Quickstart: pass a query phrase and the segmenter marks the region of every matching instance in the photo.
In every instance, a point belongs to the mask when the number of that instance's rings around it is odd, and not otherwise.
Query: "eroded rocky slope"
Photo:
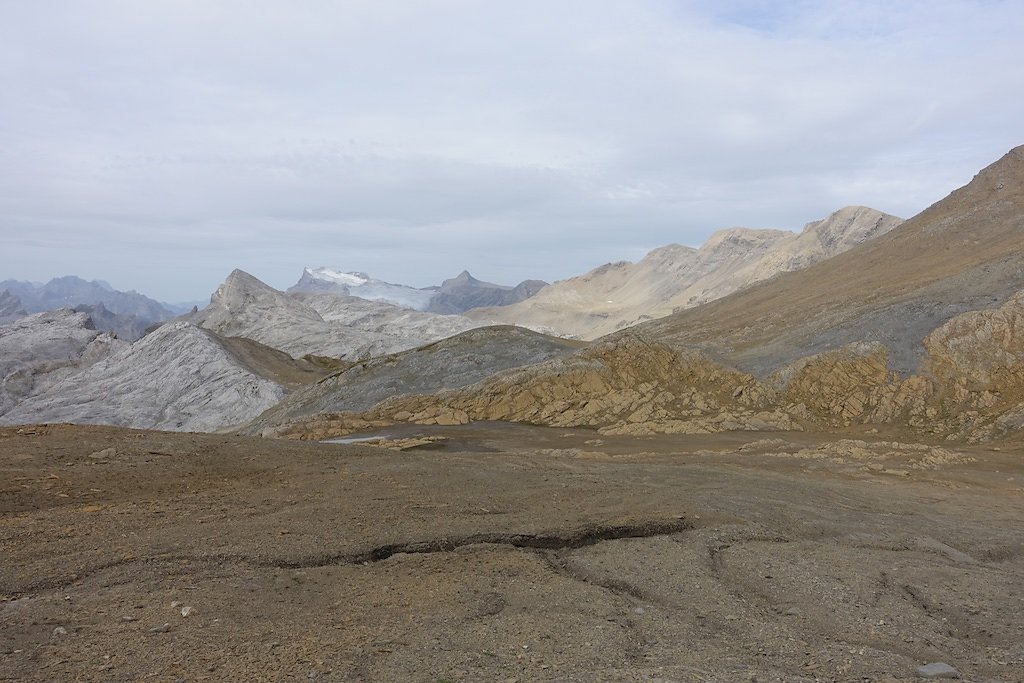
[[[474,329],[420,348],[364,361],[298,390],[245,427],[244,433],[259,434],[288,421],[327,412],[361,412],[388,398],[406,394],[422,394],[470,385],[500,371],[515,367],[531,365],[567,355],[577,348],[579,344],[543,335],[520,328],[501,326]]]
[[[0,326],[0,415],[7,413],[18,403],[29,396],[42,391],[58,381],[124,347],[125,343],[95,329],[88,315],[67,309],[34,314]]]
[[[24,400],[0,419],[5,424],[53,422],[71,422],[85,424],[110,424],[131,427],[187,431],[212,431],[248,420],[280,401],[287,394],[283,385],[249,368],[212,333],[185,322],[175,322],[163,326],[131,346],[127,346]]]
[[[718,363],[704,353],[661,342],[640,331],[614,336],[568,356],[496,374],[464,388],[390,398],[365,411],[357,403],[314,406],[324,414],[282,415],[263,423],[264,434],[317,439],[403,422],[428,425],[494,420],[553,426],[596,428],[601,434],[708,433],[739,430],[828,430],[856,424],[905,427],[951,440],[988,441],[1024,427],[1024,295],[1022,291],[998,308],[962,313],[931,333],[923,342],[925,358],[920,374],[907,375],[892,371],[889,349],[881,342],[856,342],[791,363],[764,379]]]
[[[657,339],[705,349],[726,363],[763,376],[801,358],[856,342],[880,342],[888,348],[891,368],[906,374],[919,372],[925,356],[924,338],[957,315],[974,310],[998,308],[1024,288],[1024,147],[1018,147],[984,170],[969,183],[895,229],[814,266],[788,274],[705,305],[644,324],[643,330]]]
[[[297,420],[266,431],[266,435],[296,436],[300,438],[321,438],[399,422],[422,424],[463,424],[471,421],[494,420],[568,427],[593,427],[609,434],[647,434],[661,432],[707,433],[735,429],[801,429],[799,423],[772,406],[776,391],[751,376],[715,364],[702,354],[674,348],[633,335],[626,335],[618,339],[595,344],[572,355],[502,372],[470,386],[428,395],[400,396],[386,400],[357,416],[345,413],[321,415]]]
[[[297,358],[309,355],[351,359],[385,354],[410,348],[484,324],[455,316],[444,316],[420,312],[386,303],[330,294],[297,293],[290,295],[278,291],[243,271],[235,270],[215,292],[208,307],[184,317],[188,321],[223,336],[245,337],[284,351]]]

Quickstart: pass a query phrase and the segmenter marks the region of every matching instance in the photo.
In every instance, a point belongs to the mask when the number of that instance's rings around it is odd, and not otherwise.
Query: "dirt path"
[[[1024,449],[1011,445],[1000,451],[882,445],[844,435],[759,435],[602,439],[586,432],[488,426],[433,431],[449,440],[401,453],[376,448],[99,428],[52,427],[0,433],[0,680],[39,681],[535,681],[915,681],[917,665],[946,661],[972,681],[1024,681]]]

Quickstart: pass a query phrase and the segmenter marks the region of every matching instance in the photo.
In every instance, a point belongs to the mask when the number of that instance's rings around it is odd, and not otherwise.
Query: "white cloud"
[[[796,228],[844,204],[858,203],[909,216],[941,197],[1017,143],[1024,111],[1023,10],[1013,1],[804,2],[692,1],[478,3],[465,0],[427,2],[106,2],[84,4],[18,3],[6,6],[0,29],[1,84],[6,104],[0,123],[0,277],[44,278],[65,273],[89,275],[168,298],[202,297],[236,265],[285,287],[311,262],[426,285],[467,267],[480,277],[557,279],[670,242],[699,243],[714,229],[732,225]]]

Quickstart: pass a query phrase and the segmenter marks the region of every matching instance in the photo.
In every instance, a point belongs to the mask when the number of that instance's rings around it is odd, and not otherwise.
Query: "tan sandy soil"
[[[0,680],[35,681],[838,681],[915,680],[917,665],[946,661],[971,681],[1024,681],[1024,443],[1005,443],[986,448],[922,448],[900,434],[726,434],[706,436],[601,437],[592,432],[479,424],[462,427],[391,430],[388,438],[444,437],[403,453],[374,447],[63,426],[0,430]]]

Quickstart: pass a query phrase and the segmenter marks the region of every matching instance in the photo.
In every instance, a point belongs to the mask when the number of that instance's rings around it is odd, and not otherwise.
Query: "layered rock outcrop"
[[[389,399],[360,414],[327,414],[296,421],[265,431],[265,435],[296,436],[300,438],[323,438],[396,422],[448,425],[484,420],[496,420],[565,427],[590,427],[609,434],[704,433],[743,429],[801,430],[799,422],[774,407],[777,391],[749,375],[720,366],[702,355],[630,335],[611,342],[595,344],[570,356],[503,372],[468,387],[425,395],[410,395]]]
[[[998,309],[965,313],[947,322],[925,340],[926,363],[922,373],[908,376],[891,369],[889,349],[879,343],[855,343],[796,361],[764,380],[716,362],[700,352],[679,348],[635,333],[614,337],[567,356],[499,373],[467,387],[424,395],[405,395],[385,400],[368,409],[345,407],[345,413],[323,411],[282,424],[264,423],[263,434],[318,439],[401,422],[428,425],[452,425],[487,419],[562,427],[589,427],[604,434],[701,433],[741,430],[837,429],[857,425],[896,425],[950,440],[987,441],[1024,425],[1024,296],[1023,291]]]
[[[27,398],[0,419],[5,424],[56,422],[107,424],[141,428],[186,431],[213,431],[248,420],[280,401],[287,392],[280,384],[257,374],[242,364],[214,334],[185,322],[168,323],[131,346],[126,345],[113,354]]]
[[[427,345],[420,348],[363,361],[300,389],[247,425],[242,431],[249,434],[257,434],[288,421],[328,412],[362,412],[389,398],[407,394],[424,394],[471,385],[503,370],[535,364],[570,354],[578,348],[579,344],[514,327],[502,326],[474,329]]]
[[[40,392],[76,372],[127,346],[127,344],[95,329],[88,315],[67,309],[60,309],[24,317],[0,327],[0,415],[6,414],[27,397]]]

